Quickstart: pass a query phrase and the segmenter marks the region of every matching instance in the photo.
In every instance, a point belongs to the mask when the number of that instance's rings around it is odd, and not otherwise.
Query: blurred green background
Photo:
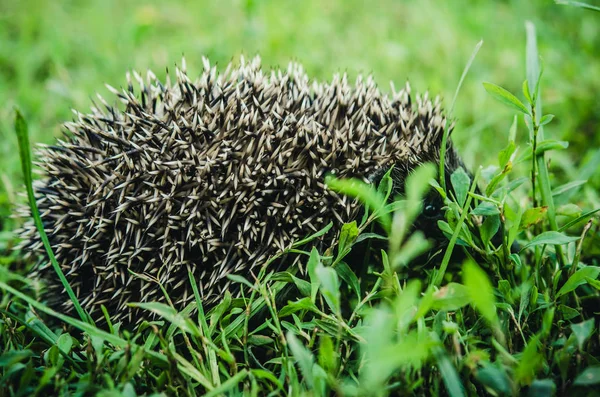
[[[241,56],[261,55],[265,66],[286,66],[291,59],[302,62],[311,77],[328,80],[334,72],[345,71],[352,77],[360,73],[373,73],[382,88],[387,91],[390,79],[400,88],[408,78],[415,92],[428,90],[443,97],[445,105],[449,106],[462,71],[478,41],[484,42],[460,94],[454,115],[458,121],[453,138],[469,166],[494,164],[497,151],[504,146],[513,114],[491,98],[482,87],[482,81],[490,81],[519,93],[525,74],[525,20],[536,23],[540,51],[544,61],[543,93],[545,112],[555,114],[556,118],[546,132],[547,137],[571,140],[571,149],[558,160],[573,170],[584,158],[598,157],[598,152],[590,150],[599,143],[600,119],[600,14],[557,4],[550,0],[478,1],[469,0],[435,1],[284,0],[258,1],[249,0],[141,2],[118,0],[78,1],[18,0],[0,0],[0,211],[5,223],[21,186],[16,139],[12,129],[14,105],[20,107],[30,124],[31,141],[49,143],[60,134],[60,123],[71,119],[71,108],[87,111],[96,92],[112,99],[103,84],[124,85],[126,71],[152,69],[161,77],[185,55],[189,73],[193,75],[201,72],[201,57],[206,56],[222,65]],[[526,129],[520,125],[521,140],[525,141]]]

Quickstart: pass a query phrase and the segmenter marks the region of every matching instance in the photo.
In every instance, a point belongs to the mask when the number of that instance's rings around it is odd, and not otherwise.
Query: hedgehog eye
[[[435,205],[431,203],[425,203],[425,205],[423,209],[423,215],[428,218],[434,218],[438,216],[439,212],[439,208]]]

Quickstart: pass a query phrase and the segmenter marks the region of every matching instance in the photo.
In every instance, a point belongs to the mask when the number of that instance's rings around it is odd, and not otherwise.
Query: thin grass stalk
[[[461,216],[457,223],[453,234],[446,249],[442,262],[433,282],[434,285],[439,286],[443,280],[446,271],[455,245],[458,239],[460,232],[469,212],[470,205],[473,197],[472,194],[474,193],[480,173],[481,169],[478,168],[472,182],[470,189],[470,194],[468,194],[463,207]]]
[[[92,325],[92,322],[90,318],[81,306],[74,292],[68,282],[61,268],[56,259],[46,233],[44,229],[37,205],[33,188],[30,144],[29,140],[27,123],[18,109],[15,109],[15,122],[14,127],[18,139],[19,151],[25,186],[27,191],[28,200],[34,222],[44,246],[53,268],[74,306],[81,320]]]
[[[551,231],[558,231],[558,227],[556,219],[556,211],[554,203],[548,169],[545,159],[545,153],[536,154],[537,144],[538,140],[543,142],[544,138],[543,127],[539,125],[538,117],[542,114],[541,111],[542,106],[540,97],[539,82],[541,78],[541,70],[537,45],[535,26],[532,22],[526,21],[526,28],[527,37],[526,48],[526,70],[529,84],[530,92],[533,92],[533,103],[531,103],[531,120],[532,136],[533,140],[532,145],[532,155],[537,164],[538,179],[542,203],[547,206],[547,214]],[[561,246],[557,245],[555,249],[560,264],[562,268],[566,261]],[[536,193],[534,187],[533,196]],[[535,169],[531,171],[535,174]]]

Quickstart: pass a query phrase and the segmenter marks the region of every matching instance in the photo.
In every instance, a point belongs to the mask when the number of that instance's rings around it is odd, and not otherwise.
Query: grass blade
[[[542,70],[539,61],[539,56],[537,48],[537,43],[535,25],[531,22],[527,20],[526,25],[527,42],[526,43],[526,70],[530,88],[535,87],[533,91],[535,104],[532,110],[532,128],[536,129],[537,119],[541,114],[541,98],[539,84]],[[539,184],[542,201],[548,208],[547,215],[551,230],[558,231],[558,225],[556,219],[556,213],[547,163],[545,159],[545,154],[543,151],[540,155],[533,154],[536,158]],[[534,132],[534,139],[541,143],[544,139],[543,126],[538,126],[538,130]],[[556,252],[560,262],[563,266],[566,262],[561,246],[556,245]],[[535,190],[533,193],[535,198]]]
[[[483,44],[483,40],[480,40],[476,45],[464,69],[456,89],[451,104],[450,110],[450,114],[453,113],[456,102],[459,92],[466,77],[471,67],[474,60]]]
[[[528,115],[530,114],[529,110],[526,107],[517,97],[505,89],[495,84],[487,82],[484,82],[483,85],[486,91],[494,98],[502,103],[508,107]]]
[[[439,175],[438,175],[441,186],[446,192],[445,175],[445,156],[449,131],[448,119],[446,119],[440,149]],[[453,112],[458,95],[463,83],[474,60],[483,44],[483,40],[480,40],[475,47],[464,69],[456,89],[448,115],[449,118]]]
[[[563,0],[556,0],[556,4],[561,5],[567,5],[580,8],[591,10],[593,11],[600,12],[600,7],[585,3],[575,1]]]
[[[467,217],[472,199],[472,195],[475,191],[481,170],[481,168],[478,168],[471,184],[470,193],[467,197],[462,213],[455,227],[455,230],[447,246],[439,269],[433,280],[433,285],[440,286],[450,261],[454,247],[458,239],[458,237],[461,231],[462,225],[465,221]]]
[[[53,267],[82,321],[90,323],[89,318],[81,306],[77,298],[67,280],[55,257],[44,229],[33,190],[32,179],[31,155],[27,124],[25,120],[17,108],[15,109],[15,122],[14,126],[19,145],[19,151],[24,180],[31,212],[34,222],[49,258]]]
[[[443,381],[445,385],[449,396],[456,397],[461,397],[465,396],[464,388],[457,372],[452,362],[445,352],[441,347],[438,347],[432,350],[436,359],[438,367],[442,376]]]
[[[0,280],[0,290],[3,290],[20,299],[26,302],[37,310],[55,318],[80,330],[87,333],[91,336],[98,337],[110,343],[116,347],[124,348],[129,342],[115,335],[99,329],[93,325],[76,319],[55,311],[45,305],[26,295],[5,283]]]

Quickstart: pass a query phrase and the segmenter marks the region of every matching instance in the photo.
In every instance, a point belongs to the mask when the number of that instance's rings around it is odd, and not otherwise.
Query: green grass
[[[132,1],[58,2],[26,0],[0,3],[0,291],[0,395],[60,394],[122,396],[159,393],[170,395],[391,395],[554,395],[592,395],[600,382],[600,336],[598,332],[600,234],[596,209],[600,208],[600,114],[598,110],[600,86],[600,16],[593,7],[558,5],[548,1],[411,1],[405,2],[301,1],[148,2],[142,5]],[[161,76],[185,54],[190,74],[199,71],[203,54],[222,64],[242,54],[260,53],[266,66],[284,65],[291,59],[302,61],[310,75],[324,79],[339,71],[373,73],[384,90],[390,79],[400,86],[409,78],[414,91],[440,93],[458,121],[452,137],[475,177],[459,172],[451,177],[454,196],[432,181],[447,202],[447,218],[439,225],[451,242],[440,268],[420,268],[413,261],[427,246],[421,235],[407,233],[436,167],[425,167],[409,182],[406,200],[391,207],[385,204],[390,191],[361,189],[346,181],[329,181],[331,188],[359,198],[371,208],[366,223],[379,222],[387,234],[390,247],[380,254],[383,266],[367,282],[345,264],[367,223],[344,225],[342,244],[325,253],[316,251],[309,240],[294,248],[308,270],[307,275],[262,272],[258,281],[236,276],[233,281],[253,286],[246,301],[225,296],[219,305],[205,314],[199,299],[179,313],[164,303],[139,305],[156,314],[159,321],[145,322],[134,334],[113,324],[108,331],[53,311],[33,297],[37,281],[27,278],[28,265],[11,248],[19,221],[9,217],[25,188],[14,125],[14,106],[21,108],[29,125],[30,141],[49,143],[60,133],[60,123],[70,118],[70,108],[86,110],[95,91],[111,99],[103,84],[123,85],[125,70],[151,68]],[[293,283],[301,296],[288,302],[276,301],[276,292]],[[479,40],[484,41],[464,80],[460,76]],[[503,246],[494,246],[490,238],[497,229],[503,233]],[[451,251],[465,253],[465,263],[452,261]],[[265,321],[252,321],[260,311],[268,313]],[[509,252],[514,241],[521,245],[518,253]],[[450,104],[460,79],[463,86]]]

